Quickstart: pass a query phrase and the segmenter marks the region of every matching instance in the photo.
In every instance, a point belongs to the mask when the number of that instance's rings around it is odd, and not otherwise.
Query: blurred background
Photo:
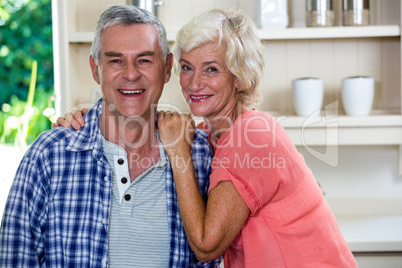
[[[27,148],[41,132],[50,129],[51,121],[55,113],[54,104],[53,44],[52,35],[52,17],[51,0],[0,0],[0,161],[1,165],[0,180],[0,215],[2,215],[4,203],[11,183],[11,179],[14,175],[18,162]]]

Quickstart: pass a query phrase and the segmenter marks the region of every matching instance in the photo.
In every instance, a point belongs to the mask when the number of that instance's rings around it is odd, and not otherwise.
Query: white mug
[[[258,23],[260,27],[264,29],[275,28],[286,28],[289,22],[288,13],[288,9],[287,0],[259,0],[259,6]]]
[[[342,99],[344,110],[347,115],[356,116],[361,116],[368,115],[370,112],[372,107],[374,96],[374,78],[366,76],[356,76],[352,77],[347,77],[342,80]]]
[[[307,77],[303,78],[293,79],[292,83],[293,103],[296,114],[300,116],[319,116],[322,105],[324,92],[323,81],[322,79],[311,77]]]

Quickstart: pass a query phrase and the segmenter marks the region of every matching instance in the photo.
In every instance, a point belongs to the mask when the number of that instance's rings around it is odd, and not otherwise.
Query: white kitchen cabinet
[[[275,114],[303,155],[322,186],[328,201],[337,218],[343,233],[361,267],[396,267],[401,266],[402,250],[402,221],[402,154],[398,148],[402,144],[401,67],[401,0],[370,0],[371,26],[347,27],[342,26],[341,1],[334,0],[335,26],[322,28],[305,28],[305,1],[289,0],[289,25],[288,29],[258,30],[266,49],[267,64],[261,84],[264,100],[257,108]],[[60,83],[56,85],[56,91],[60,92],[59,113],[63,114],[73,105],[89,102],[91,92],[99,86],[93,81],[88,62],[89,52],[97,19],[106,6],[128,2],[124,0],[53,0],[57,42],[55,43],[56,59],[59,63],[55,68]],[[173,40],[178,29],[189,19],[205,10],[227,6],[234,6],[242,9],[256,21],[258,10],[258,0],[209,0],[205,1],[165,0],[164,6],[158,7],[158,16],[167,28],[169,41]],[[354,117],[344,115],[341,99],[341,79],[358,74],[375,77],[375,99],[372,113],[368,116]],[[318,77],[324,80],[324,102],[321,116],[307,118],[296,116],[292,109],[291,79],[307,76]],[[189,112],[182,98],[177,78],[173,77],[166,86],[160,102],[160,108]]]

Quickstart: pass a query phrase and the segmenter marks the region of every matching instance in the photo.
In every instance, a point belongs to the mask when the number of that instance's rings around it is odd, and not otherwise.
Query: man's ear
[[[165,65],[166,69],[165,82],[166,84],[170,79],[172,70],[173,62],[173,55],[174,54],[170,53],[167,58],[166,61],[166,67]]]
[[[89,57],[89,61],[93,77],[95,81],[99,84],[100,84],[100,80],[99,71],[98,65],[95,62],[95,61],[91,54]]]

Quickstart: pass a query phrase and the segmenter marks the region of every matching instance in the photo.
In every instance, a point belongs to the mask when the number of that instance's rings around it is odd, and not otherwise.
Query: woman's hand
[[[190,152],[192,142],[194,138],[195,130],[195,124],[190,114],[180,114],[176,112],[166,111],[160,111],[158,114],[158,123],[159,135],[161,142],[169,156],[172,154],[181,154],[182,150]]]
[[[85,122],[83,116],[84,115],[88,112],[88,109],[83,108],[85,109],[73,109],[68,112],[64,117],[58,117],[55,123],[52,123],[51,126],[53,128],[60,126],[67,128],[71,126],[73,126],[74,129],[78,130],[84,126]]]

